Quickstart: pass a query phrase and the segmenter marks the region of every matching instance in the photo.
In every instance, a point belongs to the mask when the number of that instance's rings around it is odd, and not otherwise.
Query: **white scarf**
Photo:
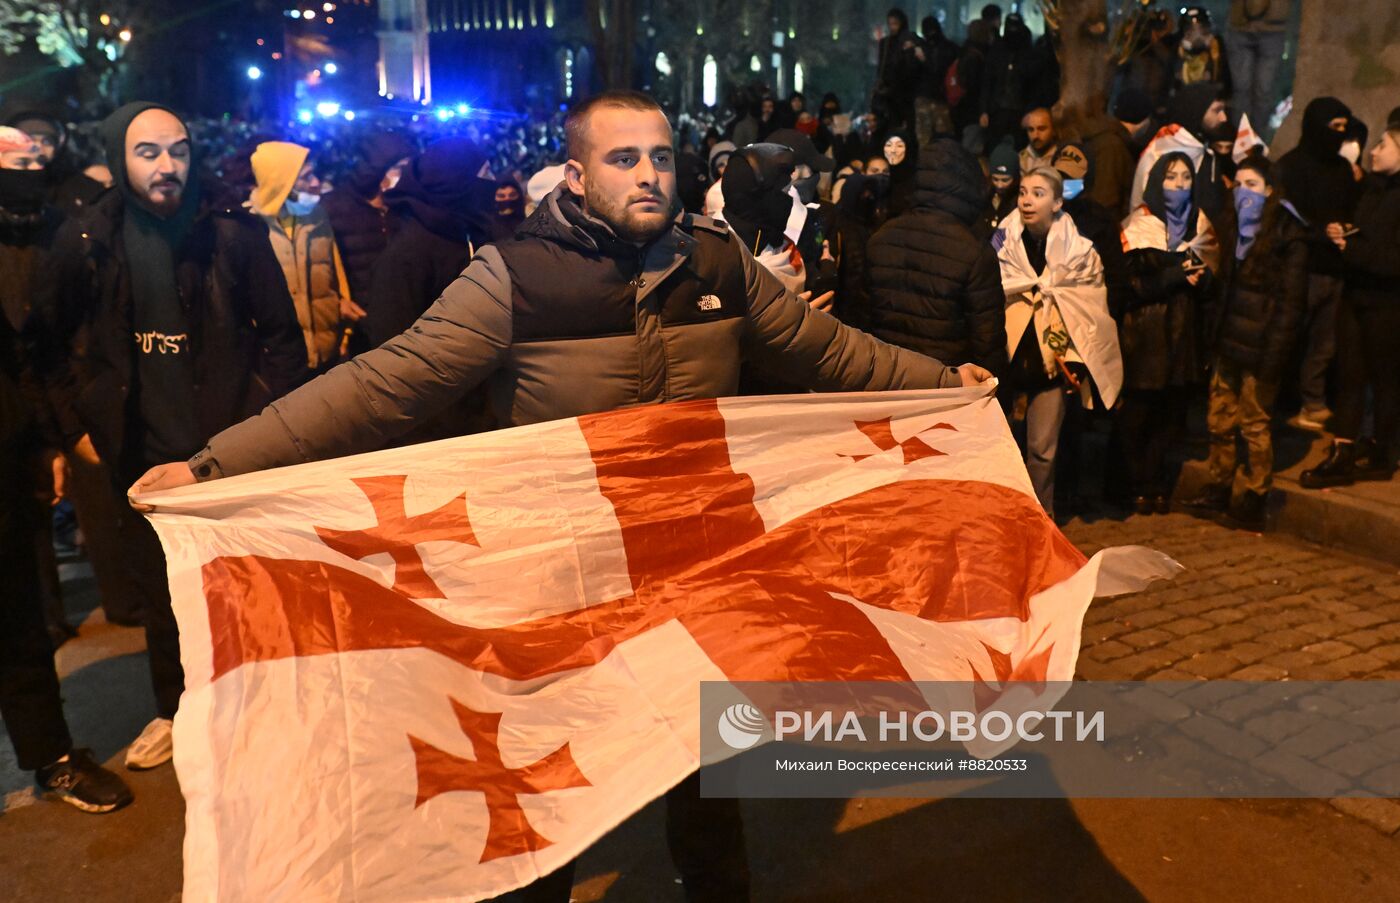
[[[1220,253],[1219,243],[1209,219],[1198,209],[1196,235],[1173,248],[1168,247],[1168,231],[1166,223],[1158,217],[1144,204],[1136,207],[1122,223],[1122,240],[1124,253],[1140,249],[1152,249],[1161,251],[1182,253],[1191,251],[1214,272],[1219,271]]]
[[[1116,325],[1109,313],[1102,264],[1091,242],[1082,236],[1067,213],[1057,214],[1046,237],[1044,273],[1037,273],[1031,265],[1023,241],[1024,226],[1018,209],[1005,219],[992,238],[1000,264],[1003,289],[1006,296],[1006,330],[1009,356],[1013,354],[1028,324],[1034,319],[1038,340],[1044,344],[1048,334],[1053,355],[1066,361],[1083,361],[1096,385],[1106,407],[1113,407],[1122,385],[1122,364]],[[1071,346],[1056,348],[1061,323]]]

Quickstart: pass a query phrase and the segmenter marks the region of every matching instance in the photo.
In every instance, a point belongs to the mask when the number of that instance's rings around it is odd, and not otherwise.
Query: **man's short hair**
[[[583,160],[585,155],[587,122],[593,111],[602,108],[615,108],[646,112],[655,111],[664,115],[664,110],[654,98],[640,91],[628,90],[610,90],[592,96],[573,106],[568,113],[565,120],[566,147],[569,160]]]
[[[1039,166],[1022,176],[1022,183],[1033,177],[1041,178],[1050,184],[1054,197],[1058,200],[1063,199],[1063,176],[1054,168],[1047,166]]]
[[[996,4],[988,4],[983,7],[981,11],[980,19],[984,21],[990,21],[996,19],[1001,19],[1002,15],[1002,10],[1000,6]]]

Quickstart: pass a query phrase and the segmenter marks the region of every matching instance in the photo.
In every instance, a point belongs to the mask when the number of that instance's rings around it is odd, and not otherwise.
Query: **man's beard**
[[[657,238],[670,229],[675,213],[675,199],[666,197],[658,191],[654,193],[666,200],[666,212],[657,223],[640,222],[640,217],[632,212],[627,201],[619,202],[594,190],[591,184],[585,183],[584,197],[586,212],[608,225],[621,240],[643,245]]]

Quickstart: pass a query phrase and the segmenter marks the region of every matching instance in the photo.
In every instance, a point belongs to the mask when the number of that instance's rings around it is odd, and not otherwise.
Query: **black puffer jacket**
[[[1308,252],[1303,226],[1275,201],[1267,206],[1257,239],[1243,261],[1236,260],[1234,252],[1237,231],[1233,216],[1222,217],[1220,232],[1222,242],[1221,293],[1210,318],[1215,356],[1256,373],[1262,381],[1276,385],[1284,373],[1306,305]]]
[[[321,203],[329,218],[346,270],[351,296],[363,306],[369,289],[373,267],[388,242],[387,208],[377,206],[370,201],[379,195],[381,182],[387,171],[399,161],[414,154],[416,149],[407,139],[393,133],[377,133],[366,138],[358,148],[359,162],[344,184],[327,193]]]
[[[872,238],[867,251],[870,332],[883,340],[950,362],[973,362],[998,374],[1007,364],[1004,312],[1005,301],[996,253],[974,230],[983,213],[988,189],[977,160],[954,140],[940,139],[919,154],[914,209],[886,223]]]
[[[1364,192],[1357,206],[1354,221],[1359,231],[1349,238],[1344,257],[1347,270],[1345,291],[1348,302],[1362,307],[1400,305],[1400,175],[1383,176],[1372,174],[1363,184]]]

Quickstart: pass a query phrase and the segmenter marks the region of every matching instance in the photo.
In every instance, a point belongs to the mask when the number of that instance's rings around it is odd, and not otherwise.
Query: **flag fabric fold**
[[[186,900],[473,900],[495,896],[559,867],[699,766],[700,681],[1067,681],[1073,677],[1084,613],[1095,596],[1135,591],[1180,569],[1165,555],[1143,548],[1109,549],[1087,562],[1040,509],[999,406],[987,388],[698,401],[631,409],[230,478],[145,497],[165,549],[186,674],[186,690],[175,724],[175,764],[187,805]]]

